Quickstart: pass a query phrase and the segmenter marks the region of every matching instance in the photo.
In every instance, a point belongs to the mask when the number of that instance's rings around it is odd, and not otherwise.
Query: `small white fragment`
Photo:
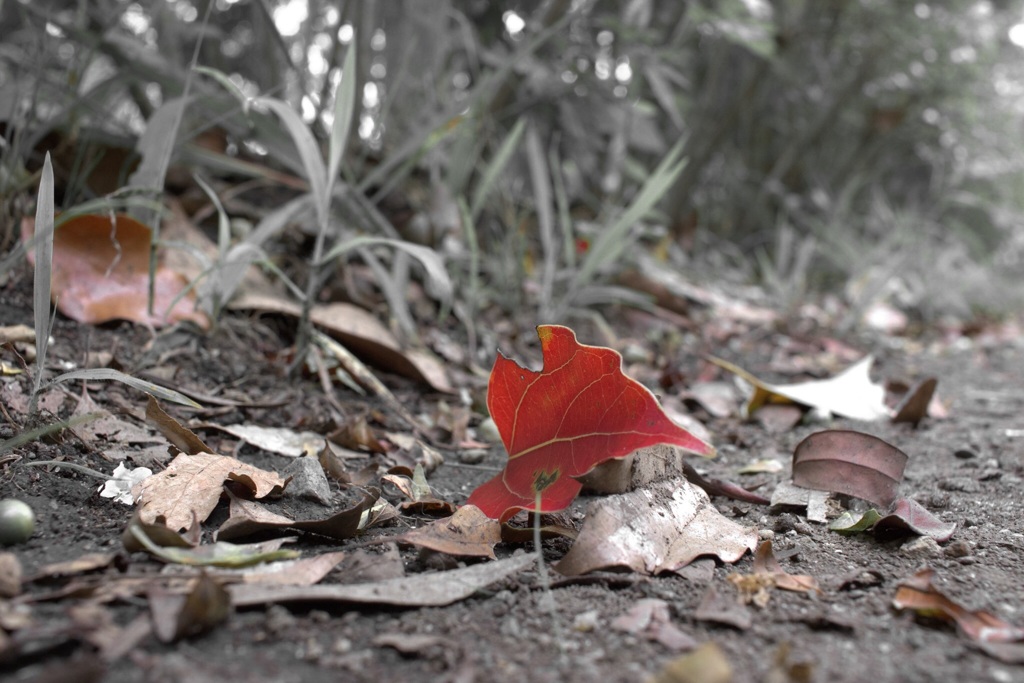
[[[101,497],[108,498],[113,498],[118,502],[130,506],[135,503],[131,490],[137,484],[150,477],[153,473],[151,469],[144,467],[133,469],[128,469],[122,461],[115,469],[110,480],[107,480],[99,490]]]

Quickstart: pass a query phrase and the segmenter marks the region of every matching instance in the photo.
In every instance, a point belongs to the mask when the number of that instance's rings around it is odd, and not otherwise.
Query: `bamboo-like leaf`
[[[32,405],[33,413],[35,408],[35,398],[38,394],[44,370],[49,336],[50,304],[54,226],[54,182],[52,166],[49,152],[47,152],[43,166],[37,198],[35,228],[38,238],[35,244],[34,307],[34,318],[37,353]]]
[[[631,204],[614,223],[604,229],[594,241],[575,276],[573,291],[593,280],[597,272],[625,250],[629,229],[649,212],[671,186],[685,166],[686,160],[681,158],[684,140],[681,140],[669,151],[656,169],[652,172]]]
[[[444,302],[450,301],[453,293],[453,286],[444,265],[442,260],[436,252],[427,247],[406,241],[380,237],[366,236],[359,236],[334,246],[324,257],[318,266],[354,249],[376,245],[387,245],[404,251],[418,260],[423,266],[427,274],[429,283],[438,299]]]
[[[326,192],[329,197],[339,173],[340,164],[343,158],[352,123],[356,110],[356,93],[355,89],[357,78],[355,41],[353,41],[347,52],[342,68],[341,81],[337,87],[333,120],[329,146]]]
[[[300,114],[284,102],[274,98],[263,97],[256,100],[257,103],[267,107],[280,118],[291,137],[301,158],[314,200],[319,225],[326,225],[329,200],[327,192],[326,171],[319,147],[310,130],[302,119]]]
[[[160,399],[201,410],[202,406],[191,399],[178,392],[109,368],[90,368],[63,373],[52,380],[50,385],[78,379],[89,381],[118,381]]]
[[[531,178],[543,256],[543,265],[540,296],[542,317],[546,317],[551,307],[555,273],[557,265],[557,252],[555,244],[552,191],[551,182],[547,161],[536,126],[531,126],[526,135],[526,154]]]
[[[483,175],[473,194],[469,213],[474,221],[478,217],[487,198],[493,190],[494,186],[508,164],[513,154],[518,148],[525,129],[526,118],[520,118],[505,139],[495,155],[484,171]]]

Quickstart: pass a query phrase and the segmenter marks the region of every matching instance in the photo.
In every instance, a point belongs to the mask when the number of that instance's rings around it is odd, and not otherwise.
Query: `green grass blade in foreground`
[[[384,245],[393,247],[404,251],[415,258],[423,265],[428,277],[428,283],[431,287],[434,295],[444,303],[450,302],[453,294],[453,286],[443,262],[439,255],[430,248],[410,242],[388,238],[367,236],[360,236],[336,245],[324,256],[320,265],[324,264],[346,252],[359,248],[376,245]]]
[[[35,265],[33,301],[36,344],[36,365],[30,413],[35,413],[35,404],[44,371],[49,337],[50,305],[54,227],[54,181],[52,165],[49,152],[47,152],[42,170],[37,198],[37,203],[34,230],[37,238],[35,244]]]
[[[341,81],[336,89],[334,115],[331,130],[329,147],[326,192],[329,196],[337,179],[345,150],[356,108],[355,88],[357,79],[356,64],[356,42],[352,40],[343,63]]]
[[[92,368],[72,371],[62,374],[52,380],[50,385],[78,379],[88,381],[117,381],[123,383],[160,399],[197,409],[203,408],[200,404],[178,392],[109,368]]]
[[[668,153],[659,165],[651,174],[631,204],[614,223],[603,230],[593,243],[582,262],[573,280],[572,293],[592,281],[599,270],[623,253],[628,246],[627,237],[630,229],[649,212],[668,190],[686,165],[685,159],[680,160],[684,140],[680,140]]]

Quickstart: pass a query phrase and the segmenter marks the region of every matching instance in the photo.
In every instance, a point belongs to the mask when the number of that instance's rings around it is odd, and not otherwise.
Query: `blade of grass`
[[[487,198],[493,190],[496,183],[508,164],[513,154],[519,146],[520,141],[525,130],[526,118],[520,118],[505,139],[492,160],[485,170],[482,178],[475,189],[470,206],[469,215],[473,220],[477,220]]]
[[[557,267],[557,251],[555,245],[554,224],[552,206],[552,187],[547,165],[547,161],[536,126],[531,125],[526,134],[526,154],[532,182],[543,260],[540,300],[541,319],[547,319],[551,313],[554,279]]]
[[[449,302],[453,295],[454,289],[448,273],[440,256],[430,248],[410,242],[388,238],[369,236],[359,236],[336,245],[323,257],[320,264],[325,264],[331,260],[351,250],[374,245],[385,245],[404,251],[418,260],[422,265],[428,277],[428,284],[436,297],[444,303]]]
[[[197,409],[202,409],[202,406],[191,399],[178,392],[109,368],[90,368],[64,373],[54,378],[47,386],[79,379],[87,381],[118,381],[160,399]]]
[[[680,159],[684,141],[680,140],[666,155],[641,188],[634,200],[618,219],[600,233],[589,249],[574,277],[569,298],[582,287],[592,281],[599,270],[624,252],[628,245],[627,237],[630,229],[649,212],[667,191],[686,165],[686,159]]]
[[[37,399],[45,367],[50,328],[50,305],[54,226],[54,182],[52,165],[49,152],[46,153],[38,192],[35,222],[35,264],[33,300],[36,343],[36,362],[34,382],[30,408],[30,414],[35,414]]]
[[[255,102],[269,109],[281,120],[292,139],[300,156],[313,199],[319,225],[327,225],[327,209],[329,205],[329,198],[327,194],[326,171],[319,147],[312,133],[303,120],[300,114],[283,101],[273,98],[262,97]]]
[[[351,43],[342,66],[341,79],[335,94],[335,106],[330,138],[328,158],[327,182],[326,193],[330,195],[339,174],[339,170],[344,154],[356,108],[356,95],[355,90],[357,80],[355,43]]]

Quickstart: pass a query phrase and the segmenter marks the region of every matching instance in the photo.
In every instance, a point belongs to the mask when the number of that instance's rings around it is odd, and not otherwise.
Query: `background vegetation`
[[[214,189],[232,229],[220,234],[221,257],[243,242],[297,283],[307,281],[318,227],[309,205],[279,214],[309,183],[308,169],[284,119],[245,100],[272,96],[294,107],[325,152],[334,126],[345,57],[354,50],[352,123],[327,222],[332,245],[362,234],[412,242],[432,249],[457,285],[451,310],[471,328],[478,315],[535,311],[528,322],[579,315],[613,301],[642,304],[642,295],[624,284],[623,272],[661,268],[697,282],[763,285],[780,304],[795,308],[813,294],[834,293],[855,314],[880,298],[924,319],[1003,313],[1017,305],[1024,189],[1018,148],[1024,75],[1010,29],[1024,19],[1020,0],[925,2],[768,0],[508,2],[452,0],[335,3],[324,0],[108,0],[0,3],[1,251],[14,249],[17,221],[28,212],[45,151],[54,156],[58,206],[70,207],[95,198],[123,198],[140,158],[158,149],[142,138],[146,129],[174,142],[165,186],[216,233],[217,213],[196,177]],[[415,332],[404,293],[432,264],[400,250],[361,246],[346,250],[320,275],[341,297],[379,303],[400,330]],[[154,118],[164,105],[188,91],[181,122]],[[373,275],[371,291],[348,275],[353,269]]]

